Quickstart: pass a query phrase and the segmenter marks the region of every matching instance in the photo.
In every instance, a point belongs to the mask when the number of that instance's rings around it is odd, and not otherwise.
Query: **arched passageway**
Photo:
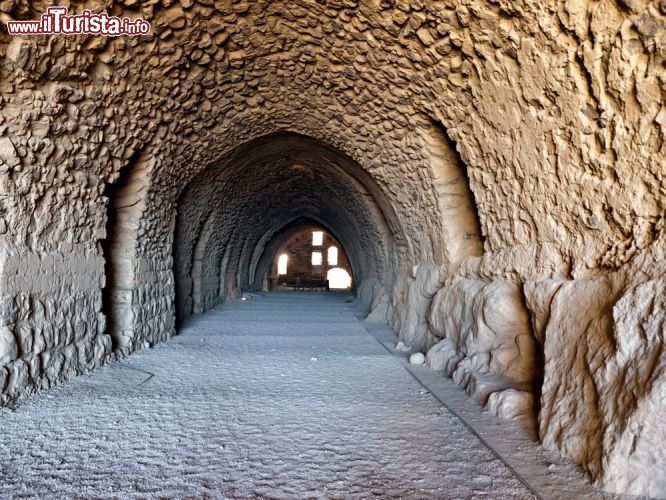
[[[338,280],[333,288],[351,289],[351,281],[352,267],[344,247],[332,234],[316,224],[304,221],[298,224],[289,226],[275,236],[272,244],[267,245],[256,269],[255,285],[259,284],[259,277],[262,290],[297,288],[301,287],[312,289],[327,289],[332,286],[329,279],[331,270],[337,268],[342,270],[349,278],[349,282],[343,286],[338,286]]]
[[[260,138],[239,148],[219,164],[212,165],[195,176],[183,191],[178,201],[173,255],[175,268],[177,313],[179,321],[217,305],[226,297],[218,292],[225,289],[218,280],[231,278],[236,291],[261,290],[263,281],[271,276],[276,253],[288,238],[308,227],[320,226],[343,248],[350,267],[359,282],[383,283],[386,288],[393,285],[398,253],[407,251],[404,247],[405,236],[395,212],[377,185],[357,162],[318,141],[300,135],[280,133]],[[230,252],[226,270],[221,270],[219,266],[225,252]]]
[[[428,366],[451,378],[486,410],[536,429],[540,443],[580,465],[594,482],[610,492],[664,495],[664,426],[665,222],[664,8],[657,2],[603,0],[599,2],[309,1],[258,1],[107,2],[110,14],[148,19],[152,31],[146,36],[0,36],[0,399],[5,403],[171,338],[188,319],[261,288],[286,234],[313,223],[334,236],[349,259],[356,299],[369,322],[388,324],[403,343],[426,355]],[[0,2],[0,21],[38,19],[47,2]],[[74,11],[101,6],[88,1],[69,6]]]

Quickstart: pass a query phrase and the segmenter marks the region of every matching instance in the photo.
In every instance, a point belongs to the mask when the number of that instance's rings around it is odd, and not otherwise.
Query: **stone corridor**
[[[346,293],[278,292],[244,301],[231,302],[188,323],[180,335],[149,350],[143,350],[126,361],[110,365],[38,397],[28,399],[14,411],[0,410],[3,438],[0,444],[0,497],[141,498],[187,497],[240,498],[534,498],[522,482],[426,390],[367,332],[357,317]]]
[[[61,0],[71,25],[100,19],[150,28],[140,33],[13,32],[13,27],[41,26],[59,0],[0,0],[0,400],[4,474],[0,481],[7,494],[62,487],[67,495],[83,495],[93,485],[125,492],[153,487],[167,497],[219,490],[237,496],[260,494],[265,483],[280,496],[297,496],[325,476],[333,497],[376,492],[384,496],[523,495],[520,484],[493,458],[463,433],[442,431],[452,424],[436,402],[419,392],[394,359],[356,331],[364,331],[340,304],[307,304],[306,314],[322,313],[338,338],[287,313],[295,309],[271,294],[258,318],[272,310],[315,348],[280,333],[280,321],[241,321],[256,304],[242,296],[281,287],[324,290],[332,258],[313,242],[298,260],[290,244],[317,228],[339,252],[341,269],[365,324],[382,325],[424,362],[424,374],[453,385],[479,410],[500,419],[509,436],[518,425],[535,437],[541,450],[577,466],[590,486],[606,493],[666,497],[666,0]],[[289,246],[290,265],[288,274],[278,272],[280,253]],[[192,474],[192,483],[175,482],[177,467]],[[294,451],[285,459],[272,454],[281,447]],[[220,473],[205,478],[204,460]]]

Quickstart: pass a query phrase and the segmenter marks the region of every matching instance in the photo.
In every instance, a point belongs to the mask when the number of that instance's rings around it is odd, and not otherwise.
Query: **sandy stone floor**
[[[365,331],[343,294],[281,292],[226,305],[190,322],[176,338],[23,402],[17,409],[0,409],[0,497],[158,497],[297,498],[531,498],[530,492],[483,444],[410,376],[403,366]]]

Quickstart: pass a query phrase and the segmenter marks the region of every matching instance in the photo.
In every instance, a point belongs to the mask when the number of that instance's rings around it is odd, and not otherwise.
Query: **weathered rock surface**
[[[486,408],[489,412],[499,417],[518,421],[523,428],[529,433],[536,437],[534,412],[535,406],[534,396],[531,392],[525,391],[519,391],[515,389],[506,389],[491,393],[487,399]]]
[[[545,368],[540,419],[541,435],[544,445],[561,451],[581,465],[606,488],[658,497],[664,494],[664,466],[666,455],[658,437],[664,435],[663,415],[666,410],[666,358],[664,351],[666,324],[666,259],[666,247],[663,238],[633,262],[626,272],[616,272],[563,283],[550,304],[550,319],[545,331]]]
[[[530,326],[528,313],[523,303],[521,291],[515,285],[499,281],[488,283],[478,280],[463,279],[450,286],[443,287],[434,298],[430,315],[430,327],[433,334],[440,338],[444,338],[459,358],[457,362],[452,359],[447,359],[447,373],[453,376],[459,370],[499,376],[511,384],[529,386],[533,381],[536,370],[535,364],[535,342]],[[437,353],[442,357],[444,350],[438,349]]]
[[[524,400],[530,399],[538,378],[538,371],[535,339],[531,331],[528,313],[523,303],[521,291],[515,285],[501,281],[488,283],[480,280],[463,279],[441,289],[434,298],[430,314],[430,329],[435,336],[443,339],[428,352],[429,365],[451,377],[483,405],[487,405],[494,413],[509,416],[524,415],[527,427],[533,427],[536,419],[533,404],[529,411]],[[527,394],[524,398],[516,397],[516,394]],[[516,405],[514,409],[510,408],[514,401]],[[493,401],[487,400],[493,394]]]

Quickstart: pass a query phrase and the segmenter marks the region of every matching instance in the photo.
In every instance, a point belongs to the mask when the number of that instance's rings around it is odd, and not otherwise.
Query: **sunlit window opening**
[[[281,254],[278,260],[278,275],[286,275],[287,273],[288,255],[286,254]]]
[[[313,246],[321,246],[323,243],[323,232],[321,231],[316,231],[312,233],[313,237]]]
[[[338,249],[335,247],[331,247],[328,249],[327,260],[327,264],[329,265],[336,266],[338,263]]]
[[[347,289],[351,287],[352,279],[348,272],[341,268],[333,268],[328,271],[327,275],[327,279],[329,282],[329,287],[332,289]]]
[[[322,265],[322,253],[320,252],[312,252],[312,265],[317,266]]]

